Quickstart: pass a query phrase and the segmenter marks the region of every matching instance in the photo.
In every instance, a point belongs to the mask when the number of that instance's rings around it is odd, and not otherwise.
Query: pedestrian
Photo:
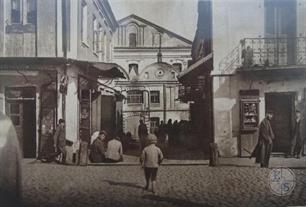
[[[270,122],[273,116],[273,112],[271,111],[267,111],[266,116],[262,121],[260,124],[259,129],[259,135],[258,142],[252,154],[251,153],[251,157],[256,157],[256,163],[260,163],[261,168],[262,167],[267,167],[269,166],[269,162],[270,156],[273,146],[273,141],[275,137]]]
[[[60,152],[61,157],[60,162],[60,163],[65,164],[66,162],[66,146],[65,129],[65,123],[64,119],[59,119],[59,123],[56,129],[56,131],[54,135],[54,146],[55,152]]]
[[[90,153],[89,158],[91,162],[96,163],[104,162],[105,160],[106,145],[105,143],[107,136],[107,132],[103,130],[101,131],[100,131],[98,136],[93,142],[91,145],[90,149]]]
[[[303,127],[301,125],[302,120],[301,113],[299,110],[297,110],[294,124],[293,129],[293,134],[291,142],[291,149],[290,153],[291,157],[295,157],[295,155],[297,159],[299,159],[301,154],[303,143],[303,130],[302,132]]]
[[[148,131],[147,127],[142,119],[139,120],[138,132],[138,136],[140,141],[141,147],[141,151],[145,148],[146,144],[147,134],[148,136]]]
[[[140,160],[141,164],[144,169],[144,171],[146,182],[145,189],[146,191],[149,187],[150,181],[151,179],[153,193],[156,193],[156,181],[158,168],[161,163],[163,160],[163,155],[161,149],[156,146],[157,140],[156,136],[152,134],[148,134],[148,141],[149,145],[143,149]]]
[[[22,196],[22,171],[21,167],[22,159],[22,152],[20,148],[20,145],[15,128],[9,117],[5,116],[0,110],[0,202],[1,206],[21,206]]]
[[[123,153],[122,144],[119,140],[121,139],[118,137],[114,138],[113,138],[108,142],[107,147],[107,149],[105,154],[106,160],[104,161],[110,163],[114,163],[118,162],[123,161]]]
[[[173,128],[172,119],[169,119],[166,126],[166,131],[168,136],[169,144],[170,145],[172,146],[173,142]]]

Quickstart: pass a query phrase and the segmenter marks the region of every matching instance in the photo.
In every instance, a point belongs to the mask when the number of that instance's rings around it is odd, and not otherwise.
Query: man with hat
[[[256,147],[251,156],[251,157],[255,156],[256,158],[256,163],[260,163],[261,167],[267,167],[269,166],[269,162],[270,156],[273,146],[273,141],[275,137],[270,122],[273,116],[273,112],[269,110],[266,113],[266,117],[262,120],[259,126],[259,133],[258,142]]]
[[[296,110],[296,115],[294,124],[293,129],[293,134],[291,142],[291,148],[290,155],[293,157],[297,156],[295,157],[298,159],[300,158],[301,150],[302,152],[303,140],[303,134],[301,125],[301,121],[302,117],[301,116],[301,112],[298,110]]]
[[[143,149],[140,160],[142,165],[144,168],[146,183],[145,189],[147,190],[149,187],[149,183],[151,179],[152,185],[152,189],[153,193],[156,193],[156,180],[158,168],[161,163],[163,159],[163,155],[160,149],[155,145],[157,142],[157,138],[154,134],[149,134],[148,137],[148,146]]]

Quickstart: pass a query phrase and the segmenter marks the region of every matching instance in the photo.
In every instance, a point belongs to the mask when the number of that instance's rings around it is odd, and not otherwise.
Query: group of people
[[[187,136],[191,134],[192,129],[190,121],[187,121],[183,120],[179,121],[175,120],[176,121],[172,122],[172,119],[169,119],[167,123],[164,123],[164,121],[162,121],[158,124],[156,126],[154,130],[153,129],[153,133],[157,136],[159,144],[164,145],[168,139],[169,145],[176,145],[182,143]],[[145,141],[144,136],[145,138],[148,134],[148,130],[146,125],[143,120],[139,120],[138,132],[138,136],[140,140],[141,148],[142,149],[143,149],[145,145]]]
[[[269,161],[271,152],[273,148],[273,141],[275,140],[275,136],[271,125],[271,121],[273,117],[273,112],[271,111],[267,111],[266,116],[261,122],[259,128],[259,135],[258,142],[252,154],[251,153],[251,157],[256,157],[255,163],[260,163],[261,167],[268,167],[269,165]],[[289,157],[295,157],[299,159],[301,155],[303,143],[303,138],[304,140],[301,123],[302,119],[301,112],[297,110],[294,123],[292,136]]]
[[[100,162],[114,163],[118,162],[123,161],[123,153],[122,144],[119,137],[111,138],[107,138],[109,137],[107,132],[103,130],[99,132],[98,131],[98,136],[94,139],[92,144],[90,146],[90,151],[89,158],[92,163],[102,163]]]

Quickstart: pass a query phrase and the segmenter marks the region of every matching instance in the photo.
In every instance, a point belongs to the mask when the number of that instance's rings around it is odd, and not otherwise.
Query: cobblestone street
[[[261,169],[254,165],[248,166],[240,166],[224,165],[212,168],[207,165],[165,165],[160,167],[158,178],[158,191],[157,195],[142,189],[144,185],[144,178],[142,169],[138,166],[132,165],[122,166],[63,166],[52,163],[47,164],[33,161],[34,160],[26,160],[23,167],[24,199],[26,206],[110,206],[187,206],[271,206],[306,205],[306,168],[297,168],[293,169],[296,177],[296,186],[293,192],[290,196],[279,197],[272,194],[269,188],[268,181],[268,175],[271,169]]]

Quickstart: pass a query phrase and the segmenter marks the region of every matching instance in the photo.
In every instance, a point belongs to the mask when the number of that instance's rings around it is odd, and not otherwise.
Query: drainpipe
[[[150,91],[148,90],[143,90],[143,92],[147,92],[148,96],[148,115],[150,121]]]
[[[166,114],[166,87],[164,83],[163,86],[163,119],[165,124],[166,122],[166,117],[167,119]]]
[[[66,8],[67,4],[66,5],[66,0],[62,0],[62,46],[63,56],[65,60],[64,70],[64,74],[66,77],[67,73],[68,66],[67,53],[67,36],[66,32],[67,24]],[[64,120],[66,120],[66,116],[65,112],[66,106],[65,94],[63,92],[62,95],[62,115]]]

